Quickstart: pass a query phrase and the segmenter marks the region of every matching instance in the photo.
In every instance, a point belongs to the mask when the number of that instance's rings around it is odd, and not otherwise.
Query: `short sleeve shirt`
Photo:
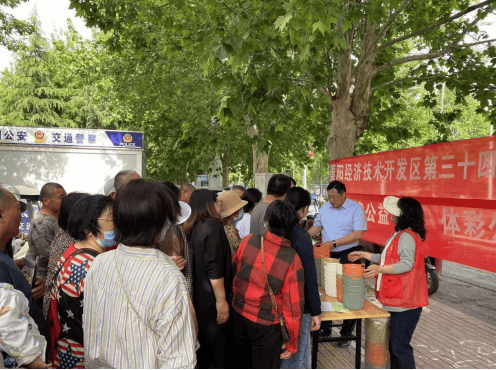
[[[361,230],[366,231],[367,229],[367,221],[365,213],[362,206],[358,203],[347,198],[342,206],[337,209],[331,206],[330,202],[326,202],[320,209],[318,214],[315,219],[314,226],[323,227],[323,240],[324,242],[338,239],[346,236],[355,231]],[[357,242],[350,244],[337,247],[332,250],[336,252],[348,249],[357,245]]]
[[[262,235],[266,230],[264,223],[264,219],[266,211],[270,203],[260,202],[255,206],[252,212],[250,226],[250,234],[258,234]]]
[[[56,218],[45,214],[41,212],[37,212],[32,221],[30,231],[28,236],[29,248],[27,258],[34,260],[38,257],[40,257],[38,275],[44,279],[46,278],[48,261],[50,254],[52,242],[54,241],[55,237],[59,230],[58,221]]]

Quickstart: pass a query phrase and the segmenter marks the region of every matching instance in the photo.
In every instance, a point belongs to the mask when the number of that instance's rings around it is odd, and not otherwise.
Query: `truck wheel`
[[[439,287],[439,276],[436,270],[430,268],[426,268],[426,277],[427,281],[428,293],[430,295],[436,293]]]

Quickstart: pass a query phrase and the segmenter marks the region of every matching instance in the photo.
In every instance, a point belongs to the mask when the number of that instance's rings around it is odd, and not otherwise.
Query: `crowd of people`
[[[323,231],[323,243],[331,247],[331,257],[339,258],[342,263],[359,263],[365,258],[375,263],[366,270],[367,277],[378,276],[379,299],[391,313],[391,364],[397,367],[414,366],[410,340],[427,297],[417,279],[422,279],[421,242],[425,237],[422,208],[415,199],[387,197],[384,204],[396,223],[396,232],[389,241],[382,256],[361,251],[357,242],[367,229],[366,217],[360,205],[347,198],[345,185],[337,180],[328,185],[329,202],[324,204],[310,229],[302,226],[311,204],[311,195],[283,173],[271,176],[264,199],[259,189],[237,186],[219,194],[187,184],[179,188],[172,183],[143,180],[135,171],[121,171],[104,185],[104,194],[69,193],[59,184],[47,182],[40,191],[41,209],[34,215],[28,237],[29,250],[24,260],[14,260],[9,247],[19,233],[19,225],[25,205],[14,189],[0,188],[0,355],[0,364],[6,367],[57,368],[310,368],[310,331],[319,331],[325,336],[330,328],[321,323],[321,308],[312,237]],[[351,320],[343,325],[341,346],[346,346],[355,324]],[[36,260],[35,276],[26,278],[21,268],[31,265]],[[408,291],[399,298],[390,296],[399,287]]]

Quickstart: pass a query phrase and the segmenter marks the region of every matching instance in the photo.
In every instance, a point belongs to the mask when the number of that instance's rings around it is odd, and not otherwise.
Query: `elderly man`
[[[121,188],[126,184],[132,180],[139,179],[141,179],[141,177],[136,171],[132,170],[124,170],[119,172],[115,175],[114,182],[114,190],[116,194],[119,190]]]
[[[29,302],[32,296],[31,286],[13,260],[9,257],[5,251],[6,244],[9,240],[18,235],[21,218],[20,205],[16,198],[8,191],[0,187],[0,283],[6,283],[12,285],[17,290],[23,293]],[[34,319],[42,335],[46,337],[47,333],[45,321],[40,307],[35,302],[31,302],[29,311],[29,315]]]
[[[31,226],[28,236],[29,249],[26,258],[34,261],[39,256],[38,273],[39,278],[33,293],[33,299],[41,299],[45,293],[45,283],[49,258],[51,250],[51,246],[59,230],[58,217],[62,201],[66,194],[66,192],[60,184],[48,182],[42,187],[39,198],[42,203],[42,208],[36,213],[31,222]],[[42,307],[42,300],[38,302]]]
[[[339,259],[342,264],[352,263],[348,259],[348,254],[352,252],[361,250],[357,243],[367,229],[367,220],[362,206],[346,197],[346,187],[341,181],[333,181],[327,186],[328,198],[330,200],[321,207],[313,225],[309,232],[311,236],[317,236],[323,229],[323,245],[327,245],[331,247],[330,257]],[[341,336],[346,337],[351,335],[357,320],[344,320],[341,332]],[[340,347],[345,347],[349,345],[349,341],[338,342]]]
[[[188,184],[182,184],[180,188],[180,198],[179,200],[189,204],[189,202],[192,192],[193,192],[197,189],[192,185]]]

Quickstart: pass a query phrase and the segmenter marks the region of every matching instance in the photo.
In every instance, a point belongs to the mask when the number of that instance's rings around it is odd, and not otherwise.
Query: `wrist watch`
[[[336,242],[335,240],[332,240],[333,243],[333,247],[336,248],[337,247]]]

